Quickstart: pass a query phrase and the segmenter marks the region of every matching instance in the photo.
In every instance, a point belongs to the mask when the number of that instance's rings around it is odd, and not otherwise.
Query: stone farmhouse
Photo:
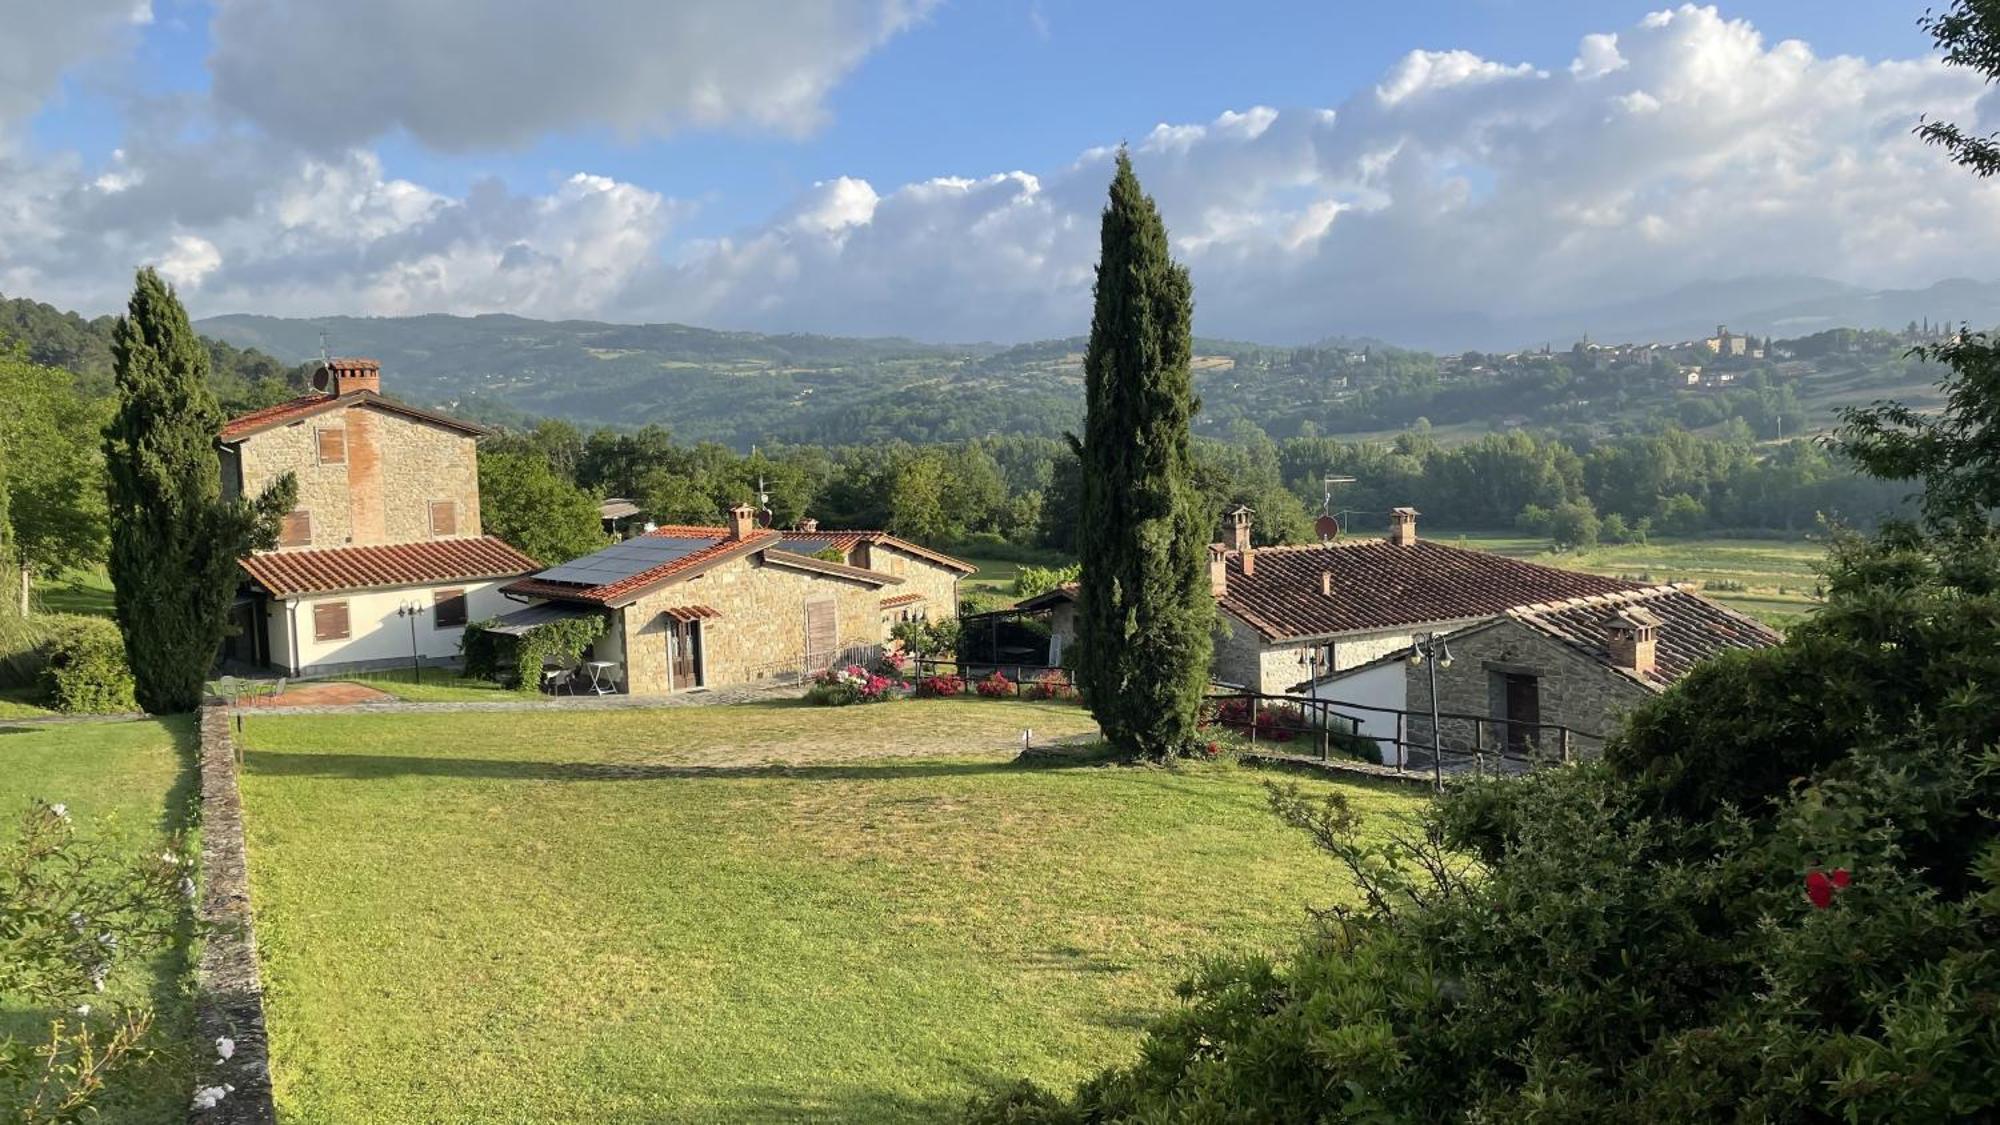
[[[1299,694],[1390,710],[1348,710],[1362,735],[1378,739],[1386,764],[1394,764],[1395,710],[1414,713],[1403,738],[1421,747],[1430,737],[1431,683],[1435,674],[1437,710],[1443,715],[1489,719],[1486,725],[1448,718],[1439,725],[1441,741],[1522,756],[1533,750],[1555,752],[1546,731],[1564,727],[1580,740],[1569,749],[1582,755],[1596,751],[1615,719],[1643,700],[1666,689],[1702,662],[1728,651],[1770,647],[1781,639],[1769,628],[1676,585],[1633,588],[1514,607],[1445,638],[1453,658],[1430,669],[1398,653],[1300,685]]]
[[[759,526],[756,510],[744,504],[732,509],[727,527],[663,526],[564,565],[543,570],[502,587],[508,597],[531,603],[492,622],[495,631],[517,633],[560,616],[599,615],[608,629],[593,645],[590,658],[614,663],[620,688],[635,694],[656,694],[794,678],[839,662],[872,660],[898,622],[956,616],[959,580],[975,571],[972,565],[878,531],[822,531],[809,518],[790,531]]]
[[[535,568],[535,562],[501,540],[481,534],[476,442],[485,428],[382,396],[379,364],[368,359],[333,359],[316,375],[316,393],[229,419],[218,436],[224,495],[254,495],[287,471],[298,479],[298,506],[283,518],[278,547],[243,560],[244,584],[232,611],[234,633],[225,646],[224,658],[295,675],[405,664],[416,654],[428,660],[456,659],[465,625],[508,608],[499,586]]]

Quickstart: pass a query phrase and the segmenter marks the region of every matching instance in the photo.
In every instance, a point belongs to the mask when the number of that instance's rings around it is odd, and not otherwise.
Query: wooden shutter
[[[298,547],[309,546],[312,541],[312,525],[310,511],[294,510],[282,517],[279,533],[279,547]]]
[[[320,428],[316,432],[318,459],[321,464],[342,464],[346,463],[345,448],[345,428]]]
[[[315,640],[321,642],[349,638],[350,632],[348,604],[344,601],[314,605],[313,610],[314,632]]]
[[[431,530],[433,538],[456,535],[456,505],[454,500],[431,501],[429,506]]]
[[[823,670],[834,658],[837,638],[836,602],[830,599],[810,601],[805,604],[806,654],[808,671]]]
[[[461,627],[467,624],[468,616],[466,593],[463,589],[443,589],[435,592],[433,613],[434,627],[439,629]]]

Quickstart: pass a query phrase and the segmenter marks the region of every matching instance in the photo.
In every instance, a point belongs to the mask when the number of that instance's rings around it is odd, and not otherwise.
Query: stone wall
[[[239,444],[243,490],[253,495],[286,471],[295,473],[299,483],[298,508],[312,513],[312,549],[431,540],[431,502],[448,500],[456,504],[456,537],[481,535],[475,439],[454,430],[364,406],[353,406],[254,435]],[[320,464],[317,431],[337,427],[345,432],[345,462]]]
[[[1451,669],[1437,669],[1438,705],[1440,712],[1492,717],[1504,717],[1504,699],[1495,691],[1495,673],[1528,673],[1538,677],[1541,723],[1570,728],[1583,737],[1572,738],[1572,752],[1579,755],[1594,754],[1622,714],[1652,693],[1603,665],[1509,618],[1448,639],[1454,659]],[[1431,707],[1430,671],[1426,666],[1406,665],[1410,742],[1421,745],[1431,738],[1427,714]],[[1460,742],[1469,750],[1475,734],[1474,723],[1446,721],[1442,733],[1447,745]],[[1498,726],[1488,726],[1485,736],[1490,749],[1503,737]]]
[[[880,597],[914,594],[922,595],[925,599],[921,607],[927,620],[939,620],[957,616],[958,573],[917,556],[896,549],[892,544],[874,544],[869,551],[869,569],[903,578],[902,584],[882,588]]]
[[[798,675],[806,660],[806,602],[829,598],[835,602],[836,652],[878,649],[883,639],[880,605],[884,590],[899,590],[769,565],[754,556],[730,560],[694,578],[667,586],[622,609],[622,625],[629,690],[636,694],[663,694],[669,689],[668,636],[671,620],[661,612],[669,607],[703,605],[717,610],[722,616],[702,621],[703,687],[720,687]]]
[[[200,753],[202,876],[198,916],[206,931],[197,968],[197,1022],[204,1055],[220,1037],[232,1038],[236,1048],[229,1059],[209,1065],[196,1077],[199,1085],[231,1087],[214,1107],[191,1110],[188,1120],[203,1125],[265,1125],[275,1120],[268,1065],[267,1036],[252,915],[241,806],[229,709],[217,701],[203,706],[200,719]]]

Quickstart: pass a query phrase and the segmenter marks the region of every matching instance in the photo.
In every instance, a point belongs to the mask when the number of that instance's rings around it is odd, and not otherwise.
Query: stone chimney
[[[1321,577],[1321,592],[1323,597],[1331,597],[1333,593],[1333,576],[1331,570],[1323,570]]]
[[[1254,576],[1256,552],[1251,549],[1245,549],[1240,552],[1241,565],[1246,577]]]
[[[748,504],[740,503],[729,510],[729,524],[730,538],[739,540],[748,538],[756,530],[757,510]]]
[[[1398,507],[1391,510],[1391,526],[1388,538],[1392,544],[1403,547],[1414,546],[1417,541],[1417,530],[1416,523],[1419,513],[1416,509],[1408,507]]]
[[[816,518],[808,517],[803,517],[797,521],[796,530],[803,533],[813,533],[818,531],[818,522]]]
[[[334,395],[342,395],[358,391],[381,393],[380,365],[377,360],[362,358],[334,358],[327,361],[315,383],[322,390]]]
[[[1251,550],[1251,534],[1254,511],[1246,506],[1240,505],[1227,513],[1226,520],[1231,530],[1233,549],[1246,554]]]
[[[1227,549],[1222,543],[1210,544],[1208,549],[1209,577],[1212,597],[1222,598],[1227,593]]]
[[[1618,613],[1607,625],[1607,651],[1613,665],[1641,676],[1652,676],[1656,670],[1657,629],[1661,622],[1657,616],[1643,607],[1632,607]]]

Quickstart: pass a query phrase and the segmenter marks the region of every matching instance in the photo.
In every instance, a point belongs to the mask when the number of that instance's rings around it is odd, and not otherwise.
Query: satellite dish
[[[314,371],[312,378],[312,386],[316,391],[325,392],[329,390],[330,374],[329,367],[323,364]]]

